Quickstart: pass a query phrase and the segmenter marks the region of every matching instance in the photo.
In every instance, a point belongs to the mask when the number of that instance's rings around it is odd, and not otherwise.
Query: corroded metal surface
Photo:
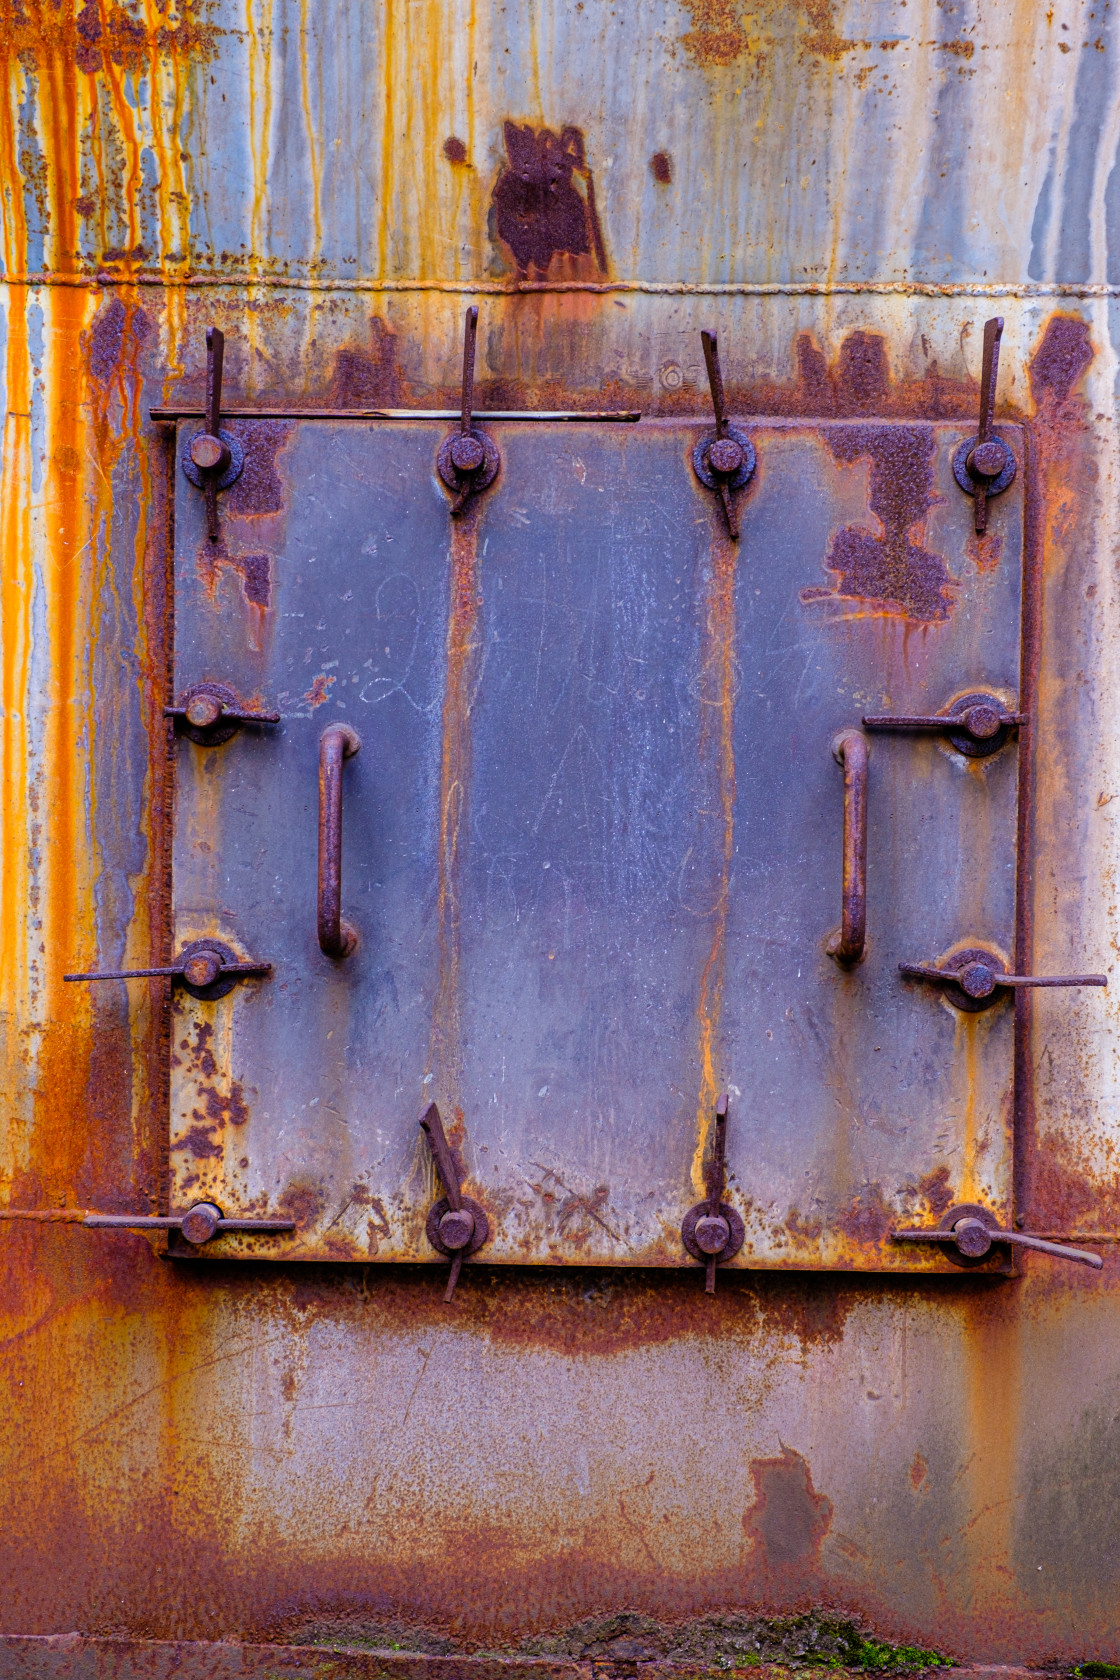
[[[217,677],[283,714],[279,727],[212,748],[179,740],[174,861],[176,943],[215,935],[272,964],[271,974],[211,1003],[176,993],[172,1053],[172,1204],[205,1195],[238,1214],[296,1213],[296,1237],[224,1236],[215,1251],[273,1258],[434,1259],[424,1223],[435,1189],[415,1115],[432,1098],[446,1112],[476,1195],[490,1211],[489,1260],[681,1265],[680,1221],[703,1187],[702,1161],[720,1090],[731,1091],[731,1198],[747,1224],[740,1264],[948,1269],[940,1251],[893,1244],[889,1229],[980,1198],[1006,1223],[1011,1213],[1012,1002],[966,1017],[928,988],[903,982],[898,965],[989,941],[1010,953],[1014,932],[1017,745],[974,759],[931,737],[881,735],[874,745],[870,949],[847,971],[827,954],[840,896],[841,796],[830,744],[871,705],[909,714],[985,688],[1017,706],[1023,499],[1017,487],[998,500],[982,548],[951,472],[959,426],[754,423],[757,474],[738,500],[739,546],[690,464],[698,427],[644,419],[636,425],[489,425],[504,466],[493,488],[455,520],[432,468],[442,429],[421,423],[294,421],[274,456],[246,449],[246,476],[273,474],[269,508],[246,516],[235,486],[225,499],[221,545],[207,541],[203,497],[181,489],[176,506],[176,689]],[[337,726],[362,743],[345,772],[344,902],[358,948],[314,950],[316,757]]]
[[[1006,287],[997,417],[1026,428],[1025,689],[1036,701],[1018,752],[1026,789],[1018,941],[1039,972],[1108,967],[1117,936],[1116,523],[1114,160],[1120,123],[1113,16],[1096,7],[704,3],[541,8],[219,4],[210,9],[14,0],[0,8],[5,421],[0,509],[0,922],[4,1202],[58,1217],[0,1225],[4,1480],[0,1626],[186,1638],[274,1636],[326,1614],[368,1629],[397,1617],[484,1647],[619,1605],[672,1617],[745,1606],[846,1605],[889,1633],[976,1658],[1116,1658],[1117,1442],[1115,993],[1042,995],[1018,1001],[1015,1208],[1032,1231],[1107,1240],[1104,1280],[1033,1257],[1016,1279],[734,1276],[707,1299],[696,1275],[467,1271],[449,1307],[419,1269],[185,1267],[162,1260],[142,1236],[74,1228],[70,1210],[159,1211],[165,1195],[167,999],[158,987],[81,991],[60,977],[98,962],[155,967],[169,956],[170,763],[161,708],[170,697],[170,435],[145,421],[147,404],[202,398],[204,327],[225,329],[230,399],[298,405],[455,407],[464,287],[488,288],[479,342],[478,407],[617,408],[708,421],[699,328],[716,329],[733,415],[964,422],[976,415],[981,325]],[[246,485],[246,517],[268,518],[266,481]]]

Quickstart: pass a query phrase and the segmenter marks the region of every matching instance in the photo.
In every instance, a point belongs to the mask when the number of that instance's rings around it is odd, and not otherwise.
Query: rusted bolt
[[[968,708],[959,721],[970,736],[979,741],[989,740],[995,736],[1003,726],[1004,718],[994,707],[984,704],[978,704]]]
[[[730,1239],[730,1228],[727,1220],[720,1216],[705,1215],[696,1221],[693,1234],[696,1245],[706,1255],[712,1256],[722,1253],[727,1246]]]
[[[473,1215],[469,1209],[464,1207],[458,1210],[450,1210],[443,1214],[439,1222],[439,1233],[442,1241],[449,1250],[456,1251],[466,1248],[471,1241],[475,1230],[475,1223]]]
[[[189,446],[190,458],[198,469],[204,471],[223,471],[230,465],[231,453],[225,442],[217,436],[204,432],[195,435],[191,440]]]
[[[979,1219],[967,1217],[956,1222],[952,1228],[955,1242],[960,1253],[968,1258],[977,1259],[982,1258],[991,1249],[991,1234],[987,1226]]]
[[[708,452],[708,464],[713,473],[728,477],[738,472],[744,461],[744,453],[741,447],[734,439],[724,438],[713,441]]]
[[[202,1202],[194,1206],[183,1216],[181,1230],[183,1237],[189,1242],[195,1245],[201,1245],[210,1240],[216,1232],[222,1216],[220,1209],[210,1203]]]
[[[187,722],[196,728],[210,728],[222,718],[223,706],[219,698],[211,693],[198,693],[190,698],[184,710]]]
[[[956,977],[957,983],[968,996],[976,999],[987,998],[994,992],[996,984],[996,975],[991,967],[979,960],[967,964]]]
[[[222,964],[220,956],[212,950],[204,950],[189,957],[183,965],[182,975],[188,984],[201,989],[212,985],[222,972]]]
[[[463,473],[475,473],[481,468],[485,460],[484,446],[478,438],[469,435],[456,437],[451,446],[451,459],[456,469]]]
[[[998,478],[1004,469],[1008,453],[1003,443],[997,439],[990,439],[975,446],[967,459],[968,469],[974,476],[991,479]]]

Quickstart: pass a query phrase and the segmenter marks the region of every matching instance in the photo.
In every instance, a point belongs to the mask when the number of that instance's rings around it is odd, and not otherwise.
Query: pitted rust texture
[[[1115,1438],[1093,1369],[1084,1368],[1075,1408],[1062,1412],[1072,1338],[1087,1343],[1116,1302],[1112,1282],[1049,1274],[1029,1260],[1022,1281],[925,1279],[919,1284],[826,1278],[724,1279],[698,1339],[694,1281],[627,1279],[465,1275],[452,1309],[432,1300],[432,1278],[391,1268],[343,1286],[325,1270],[299,1282],[252,1265],[195,1279],[154,1259],[144,1237],[6,1226],[0,1233],[8,1421],[3,1430],[12,1492],[2,1626],[100,1626],[205,1637],[218,1621],[225,1632],[278,1627],[313,1601],[375,1617],[388,1597],[416,1618],[483,1621],[496,1602],[509,1621],[530,1613],[562,1624],[574,1606],[623,1604],[763,1602],[770,1591],[758,1557],[745,1569],[712,1568],[706,1529],[682,1565],[671,1548],[680,1524],[648,1521],[639,1490],[667,1449],[641,1407],[672,1408],[693,1396],[691,1373],[610,1384],[610,1367],[647,1347],[686,1354],[693,1374],[711,1357],[730,1371],[745,1418],[765,1419],[742,1449],[750,1468],[795,1454],[807,1468],[802,1487],[834,1509],[804,1594],[858,1606],[886,1630],[963,1650],[1014,1657],[1110,1655],[1111,1584],[1099,1560],[1113,1547]],[[589,1360],[603,1374],[582,1415],[607,1412],[651,1453],[611,1461],[598,1541],[586,1536],[565,1559],[540,1557],[540,1504],[444,1536],[458,1557],[484,1542],[455,1585],[466,1612],[420,1544],[407,1571],[368,1530],[342,1540],[359,1502],[333,1507],[334,1543],[288,1528],[283,1541],[299,1559],[222,1530],[227,1476],[243,1457],[249,1420],[266,1457],[282,1458],[308,1373],[321,1373],[315,1330],[371,1355],[381,1334],[397,1334],[421,1366],[435,1331],[461,1334],[471,1376],[461,1392],[473,1427],[503,1410],[527,1369],[548,1436],[540,1476],[566,1488],[572,1435],[558,1401]],[[45,1049],[33,1162],[22,1182],[46,1205],[83,1184],[88,1203],[145,1206],[159,1191],[160,1053],[157,1044],[133,1122],[125,1007],[111,1003],[93,1026],[106,1056],[88,1082],[84,1048]],[[1041,329],[1032,442],[1061,484],[1086,485],[1093,462],[1079,380],[1090,358],[1088,324],[1060,313]],[[143,579],[143,644],[138,689],[158,770],[167,625],[157,499],[176,466],[142,463],[152,511],[142,548],[101,560],[100,614]],[[392,1442],[440,1427],[423,1381],[403,1425],[413,1367],[399,1381],[402,1405],[386,1419],[352,1412],[371,1379],[360,1372],[316,1414],[325,1439],[343,1419],[376,1440],[387,1478],[360,1490],[375,1515],[391,1508],[407,1526],[423,1480]],[[112,722],[118,678],[100,690],[94,747],[103,849],[110,855],[141,822],[158,888],[160,825],[170,820],[166,783],[141,807],[124,776],[131,747]],[[1046,1179],[1060,1152],[1045,1138],[1031,1223],[1047,1205],[1105,1217],[1111,1178],[1071,1154],[1068,1180]],[[121,362],[96,381],[95,435],[114,462],[138,446],[139,425],[117,443],[109,403],[135,400],[137,335],[121,330]],[[882,410],[910,420],[971,411],[975,387],[932,378],[887,388]],[[821,1470],[822,1441],[853,1430],[858,1328],[865,1326],[866,1437],[884,1443],[882,1462],[855,1445],[849,1478]],[[1079,1521],[1094,1527],[1086,1561],[1047,1560],[1059,1583],[1048,1599],[1030,1552],[1032,1527],[1077,1534]],[[885,1606],[884,1568],[907,1570],[916,1534],[932,1541],[920,1564],[937,1593],[936,1608]],[[761,398],[811,414],[841,403],[823,353],[819,384],[759,389]],[[914,1396],[920,1381],[963,1448],[948,1476]],[[323,1499],[291,1465],[271,1495],[270,1523]],[[270,1418],[254,1383],[282,1352],[289,1410]],[[1039,807],[1058,842],[1063,818],[1056,763]],[[850,1512],[872,1510],[894,1503],[889,1523],[853,1537]],[[56,316],[78,367],[87,315]],[[1052,577],[1079,528],[1048,527]],[[1040,1405],[1063,1437],[1050,1446],[1025,1426]],[[1071,718],[1061,752],[1075,782],[1084,776]],[[286,1205],[315,1218],[314,1188],[294,1186]],[[159,961],[166,920],[158,899],[151,914],[152,957]],[[86,461],[86,437],[62,427],[54,438]],[[890,1387],[896,1352],[905,1346],[909,1386]],[[481,1369],[490,1347],[526,1364]],[[81,532],[83,490],[62,508]],[[756,1505],[749,1487],[732,1516],[737,1526]],[[945,1347],[960,1348],[961,1384],[947,1368]],[[4,563],[13,579],[20,546],[10,538]],[[1111,1354],[1102,1339],[1092,1355],[1107,1375]],[[750,413],[753,393],[744,386],[732,409]],[[637,1548],[640,1535],[657,1563],[634,1563]],[[701,413],[702,399],[685,392],[683,411]],[[1060,708],[1050,708],[1047,729],[1065,729]],[[1063,1498],[1076,1498],[1088,1515],[1073,1519]],[[136,642],[99,617],[126,650]],[[514,394],[543,389],[534,373]],[[816,1533],[803,1501],[801,1533]],[[706,1490],[704,1458],[691,1468]],[[775,1399],[773,1372],[790,1385]],[[940,1189],[920,1186],[932,1209]],[[155,1343],[154,1373],[141,1360]]]
[[[923,547],[920,539],[935,500],[933,481],[934,434],[931,427],[891,426],[837,427],[826,432],[827,443],[836,460],[850,463],[865,457],[871,459],[869,509],[879,520],[881,534],[860,525],[848,527],[835,535],[824,565],[838,576],[834,591],[810,585],[800,593],[803,602],[829,598],[856,600],[869,611],[904,617],[915,622],[931,623],[947,618],[952,609],[954,580],[943,557]]]

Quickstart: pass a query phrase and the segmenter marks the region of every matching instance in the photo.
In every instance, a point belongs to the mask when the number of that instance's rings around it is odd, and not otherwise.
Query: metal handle
[[[1029,988],[1105,987],[1108,983],[1107,976],[1100,974],[1041,976],[1007,974],[1000,959],[993,954],[982,950],[969,950],[958,954],[957,960],[945,966],[899,963],[899,972],[907,977],[932,981],[957,988],[969,1001],[982,1002],[992,998],[998,988]]]
[[[206,412],[206,431],[196,434],[189,446],[191,459],[202,475],[206,505],[208,534],[211,542],[217,542],[220,534],[217,509],[218,481],[229,468],[232,458],[230,448],[220,434],[220,413],[224,350],[224,335],[218,328],[208,328],[206,333],[207,355]]]
[[[722,1200],[726,1181],[726,1131],[729,1100],[725,1093],[717,1106],[712,1150],[705,1174],[707,1194],[705,1200],[691,1208],[682,1222],[681,1237],[686,1250],[706,1267],[705,1293],[715,1294],[717,1264],[732,1258],[743,1247],[745,1228],[739,1213]]]
[[[485,1212],[478,1203],[462,1195],[459,1169],[445,1134],[437,1105],[433,1101],[425,1109],[419,1119],[445,1190],[445,1196],[432,1205],[427,1218],[426,1229],[429,1240],[436,1249],[452,1260],[444,1301],[450,1302],[460,1275],[463,1259],[480,1248],[489,1236],[489,1225]]]
[[[827,945],[828,953],[844,966],[854,965],[863,959],[866,939],[866,869],[869,748],[861,731],[850,729],[841,733],[833,743],[833,755],[843,768],[844,786],[842,905],[842,924]]]
[[[730,492],[746,484],[755,469],[755,451],[748,437],[728,420],[716,334],[703,329],[701,337],[715,420],[715,431],[699,441],[693,452],[693,465],[698,477],[707,487],[716,491],[721,500],[730,536],[737,540],[741,532]]]
[[[323,953],[338,960],[350,955],[357,946],[357,930],[341,916],[342,798],[342,769],[344,760],[360,751],[361,741],[357,733],[349,725],[334,723],[325,728],[320,740],[319,760],[318,893],[317,897],[318,941]]]
[[[444,440],[437,459],[437,467],[443,481],[455,494],[449,511],[453,517],[461,512],[470,496],[488,487],[496,476],[500,462],[498,450],[491,439],[475,429],[472,422],[474,377],[478,311],[477,306],[469,306],[465,319],[459,431]]]
[[[141,978],[168,978],[181,983],[193,995],[208,1001],[228,995],[240,978],[268,976],[272,971],[272,964],[265,962],[239,961],[229,947],[219,941],[207,939],[193,942],[184,947],[173,965],[126,971],[94,971],[64,974],[65,982],[87,982]]]
[[[80,1224],[87,1228],[179,1230],[188,1242],[200,1247],[220,1231],[289,1232],[296,1228],[294,1220],[260,1218],[228,1219],[214,1203],[200,1202],[183,1213],[166,1216],[111,1215],[76,1209],[21,1210],[17,1209],[0,1209],[0,1219],[21,1219],[35,1221],[63,1221]]]
[[[207,355],[206,395],[204,428],[189,438],[180,462],[187,477],[204,494],[208,537],[211,544],[217,544],[220,537],[217,498],[218,492],[228,489],[241,475],[245,457],[243,445],[233,433],[220,429],[224,353],[224,336],[218,328],[209,328],[206,335]]]
[[[938,1229],[902,1229],[891,1232],[892,1240],[945,1243],[952,1244],[962,1256],[971,1261],[983,1259],[989,1252],[994,1241],[1027,1248],[1099,1270],[1103,1269],[1103,1260],[1099,1255],[1064,1244],[1059,1244],[1028,1233],[1002,1230],[989,1210],[976,1206],[970,1205],[949,1210]]]
[[[995,317],[985,323],[984,332],[978,428],[976,437],[963,443],[954,454],[953,469],[958,485],[974,498],[974,525],[976,533],[981,535],[987,530],[989,498],[1008,488],[1016,473],[1016,460],[1009,446],[992,432],[999,360],[999,349],[1004,323],[1003,318]]]

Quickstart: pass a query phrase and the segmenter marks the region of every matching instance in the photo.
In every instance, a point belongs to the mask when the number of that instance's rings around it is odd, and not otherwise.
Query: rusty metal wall
[[[1039,970],[1110,966],[1117,939],[1117,332],[1120,108],[1115,11],[1105,1],[749,0],[282,1],[0,0],[4,431],[0,519],[0,928],[3,1200],[12,1207],[154,1211],[165,1191],[167,1005],[160,990],[64,988],[64,969],[162,956],[167,935],[169,587],[171,444],[146,409],[200,391],[204,326],[228,331],[227,388],[246,400],[435,406],[453,400],[464,293],[483,305],[479,399],[495,406],[634,406],[648,413],[705,413],[699,327],[718,327],[736,414],[959,416],[974,411],[982,319],[1006,317],[999,412],[1028,427],[1033,583],[1027,652],[1037,685],[1024,926]],[[360,1630],[420,1625],[471,1647],[513,1646],[596,1613],[629,1607],[669,1621],[730,1609],[842,1606],[880,1629],[978,1661],[1120,1657],[1120,1483],[1116,996],[1042,995],[1028,1012],[1019,1072],[1017,1201],[1031,1228],[1102,1240],[1104,1278],[1029,1258],[1015,1279],[740,1275],[707,1300],[690,1274],[472,1272],[444,1307],[427,1268],[179,1268],[144,1237],[47,1221],[0,1223],[1,1628],[192,1638],[275,1636],[341,1617]],[[533,196],[548,171],[557,187],[545,214]]]

